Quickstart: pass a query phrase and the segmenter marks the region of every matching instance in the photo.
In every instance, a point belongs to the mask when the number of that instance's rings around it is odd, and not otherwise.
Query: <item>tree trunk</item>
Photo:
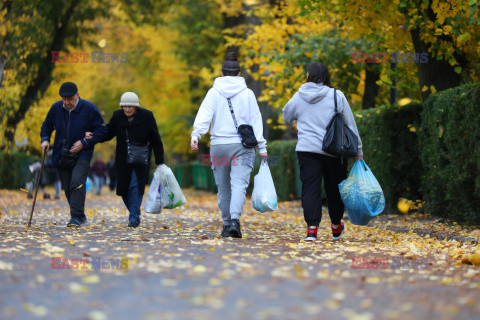
[[[0,56],[0,88],[2,85],[3,79],[3,75],[5,67],[5,56],[1,55]]]
[[[441,91],[461,85],[461,75],[455,72],[454,68],[447,60],[439,60],[432,58],[429,53],[428,57],[428,61],[424,63],[417,63],[419,78],[419,82],[421,90],[425,85],[428,89],[425,91],[421,91],[422,97],[424,101],[428,98],[431,93],[430,86],[434,86],[436,91]],[[428,50],[432,45],[424,42],[421,38],[421,31],[417,26],[417,28],[410,30],[413,45],[416,53],[428,53]],[[431,7],[433,1],[429,1],[429,6],[425,13],[431,22],[436,22],[436,16]],[[454,53],[454,57],[462,69],[466,66],[466,60],[463,54]],[[453,44],[453,40],[451,36],[447,35],[441,35],[438,40],[444,41]]]
[[[7,143],[13,144],[15,135],[16,128],[18,125],[24,118],[27,112],[37,99],[44,94],[51,82],[55,64],[51,62],[50,51],[60,51],[63,49],[67,35],[67,29],[72,17],[74,16],[74,9],[80,2],[80,0],[75,1],[72,1],[68,9],[66,10],[64,15],[54,20],[55,25],[51,44],[48,53],[40,65],[37,74],[31,83],[27,88],[25,94],[21,97],[19,109],[7,118],[5,136]]]
[[[455,72],[453,66],[451,66],[449,62],[445,60],[436,60],[429,57],[427,63],[417,63],[418,68],[420,89],[425,86],[429,89],[421,92],[424,101],[428,98],[431,93],[430,86],[434,86],[436,91],[441,91],[461,85],[461,75]],[[423,42],[420,37],[420,32],[418,29],[410,30],[415,51],[418,53],[428,52],[429,45]],[[459,62],[463,60],[456,57]]]
[[[365,71],[366,71],[365,82],[365,88],[362,103],[362,109],[367,109],[375,107],[375,100],[378,94],[379,88],[378,84],[376,83],[380,78],[380,70],[378,64],[366,64]]]
[[[241,14],[237,16],[230,16],[224,13],[222,14],[223,18],[224,30],[226,29],[230,29],[243,24],[245,23],[245,14]],[[238,54],[239,48],[236,46],[229,46],[226,51],[225,54],[228,52],[232,51],[236,53],[238,58]]]
[[[8,31],[7,33],[3,38],[1,42],[2,43],[1,47],[0,58],[0,87],[2,87],[4,70],[5,70],[6,60],[7,56],[6,58],[5,52],[7,51]],[[9,18],[9,14],[11,10],[12,2],[12,0],[6,0],[8,1],[4,1],[3,5],[1,7],[1,11],[2,11],[6,10],[6,13],[4,17],[4,22],[2,23],[6,23]]]

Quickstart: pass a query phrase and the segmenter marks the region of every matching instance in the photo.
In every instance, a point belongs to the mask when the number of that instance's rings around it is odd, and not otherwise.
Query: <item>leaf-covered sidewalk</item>
[[[425,229],[477,239],[478,230],[466,229],[456,225],[448,226],[433,219],[418,220],[415,216],[382,216],[369,227],[355,226],[347,222],[344,238],[336,242],[331,240],[328,216],[325,212],[319,231],[319,242],[304,243],[305,229],[299,201],[280,203],[278,212],[261,214],[251,209],[251,202],[247,201],[242,219],[243,239],[219,238],[221,223],[215,195],[187,189],[188,205],[156,215],[143,214],[141,227],[134,230],[126,228],[127,213],[119,197],[110,194],[97,197],[89,193],[87,197],[88,225],[77,230],[66,228],[67,214],[66,201],[38,200],[32,228],[25,229],[31,203],[22,192],[0,191],[0,318],[30,319],[270,319],[477,319],[480,312],[480,266],[475,266],[480,248],[477,242],[447,241],[415,234],[414,230]],[[394,232],[389,229],[398,228],[406,232]]]

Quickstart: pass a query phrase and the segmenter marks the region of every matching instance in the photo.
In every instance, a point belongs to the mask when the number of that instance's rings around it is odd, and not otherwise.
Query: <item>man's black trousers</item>
[[[90,165],[89,161],[85,160],[78,160],[75,165],[72,169],[59,168],[58,172],[65,194],[70,206],[71,217],[80,218],[85,217],[84,209],[86,193],[86,180],[88,176]]]

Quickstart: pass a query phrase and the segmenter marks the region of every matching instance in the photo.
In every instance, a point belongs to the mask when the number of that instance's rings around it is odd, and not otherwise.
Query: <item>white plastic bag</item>
[[[171,209],[186,203],[186,199],[171,169],[167,165],[161,164],[157,170],[159,174],[159,179],[160,183],[159,190],[161,201],[161,205],[163,208],[167,208]]]
[[[256,210],[262,212],[273,211],[278,209],[277,197],[274,184],[271,173],[269,169],[268,163],[266,161],[262,161],[258,174],[254,178],[254,187],[252,195],[252,207]]]
[[[162,208],[161,204],[160,189],[160,172],[159,174],[160,168],[157,168],[156,172],[154,173],[154,177],[150,185],[149,189],[147,193],[147,197],[144,208],[145,212],[150,213],[157,214],[161,213],[161,208]]]

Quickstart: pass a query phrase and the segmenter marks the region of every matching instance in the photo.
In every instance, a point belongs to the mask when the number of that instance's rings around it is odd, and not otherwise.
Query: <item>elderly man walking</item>
[[[103,139],[107,132],[107,127],[98,109],[93,103],[80,98],[77,87],[73,82],[66,82],[61,85],[59,92],[62,100],[54,103],[51,107],[41,128],[41,144],[42,152],[48,151],[52,132],[56,130],[52,159],[52,166],[57,169],[65,194],[70,206],[71,218],[66,227],[78,227],[87,220],[84,210],[86,191],[86,181],[95,144]],[[84,139],[86,132],[93,132],[92,139]]]

